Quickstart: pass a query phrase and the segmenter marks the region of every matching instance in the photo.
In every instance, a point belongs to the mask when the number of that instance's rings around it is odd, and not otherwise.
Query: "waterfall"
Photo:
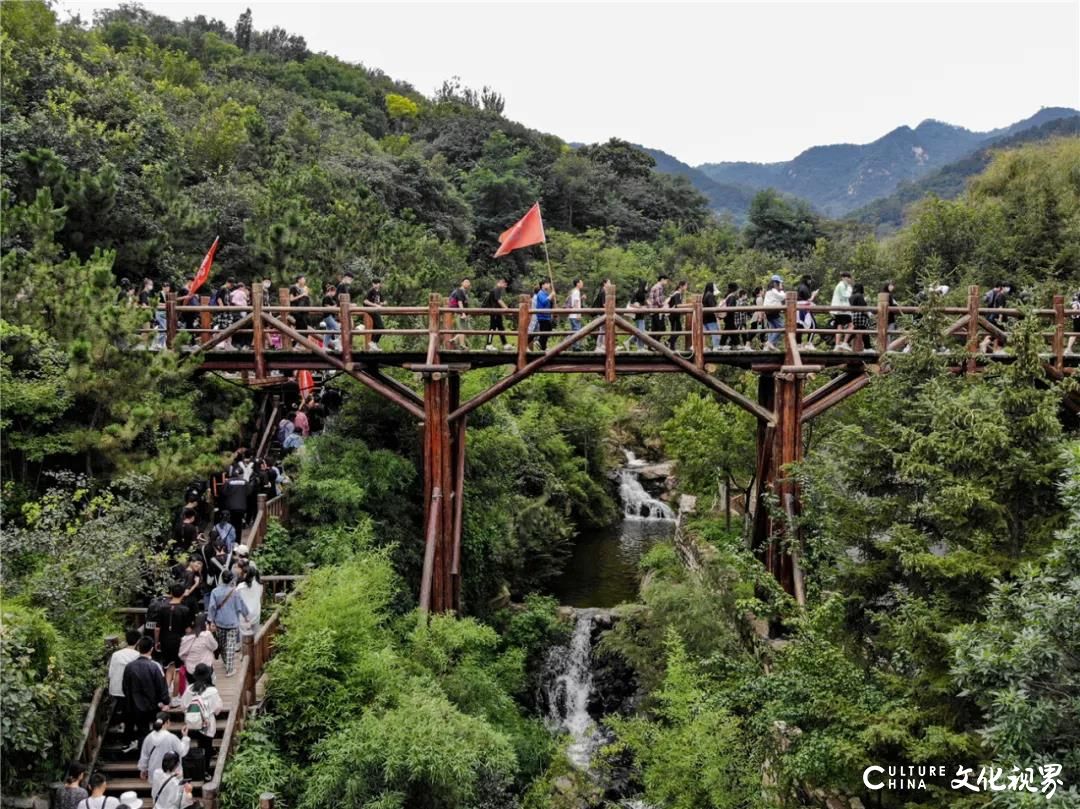
[[[625,519],[673,521],[676,515],[668,505],[650,495],[641,484],[637,470],[646,464],[635,457],[634,453],[624,450],[627,461],[626,466],[618,471],[619,493],[623,506]]]
[[[577,610],[575,627],[569,645],[553,647],[549,652],[543,677],[543,688],[547,706],[545,723],[551,732],[568,732],[572,740],[568,750],[568,758],[576,769],[587,770],[593,753],[602,741],[602,737],[588,711],[589,698],[592,689],[591,656],[593,618],[597,611],[593,609]]]

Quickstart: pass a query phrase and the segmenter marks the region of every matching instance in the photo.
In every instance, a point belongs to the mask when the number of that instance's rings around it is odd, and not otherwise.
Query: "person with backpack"
[[[104,795],[108,786],[107,778],[103,772],[95,771],[89,780],[90,795],[80,801],[77,805],[77,809],[119,809],[121,803],[117,798]]]
[[[167,710],[170,706],[168,687],[161,666],[150,658],[155,645],[151,637],[141,637],[135,647],[140,656],[125,666],[122,680],[126,711],[125,735],[129,740],[124,752],[129,753],[137,750],[142,739],[149,731],[155,716],[159,710]]]
[[[231,510],[227,508],[223,508],[218,511],[217,520],[210,533],[210,540],[212,544],[222,544],[230,552],[237,542],[238,535],[234,525]]]
[[[186,726],[182,728],[180,738],[166,728],[169,717],[167,713],[159,713],[153,725],[153,730],[143,739],[138,765],[140,775],[144,780],[148,780],[151,774],[163,766],[163,760],[168,753],[175,752],[182,760],[188,753],[191,743]]]
[[[182,699],[185,725],[201,752],[202,768],[201,776],[204,781],[209,773],[215,735],[217,730],[217,715],[222,710],[224,703],[217,689],[212,682],[213,670],[211,664],[201,663],[195,667],[190,684]],[[192,763],[189,769],[193,776],[201,775],[198,768]],[[196,757],[188,756],[190,762],[195,762]]]
[[[180,691],[177,685],[178,670],[182,665],[179,655],[180,644],[188,629],[193,625],[194,615],[184,603],[185,587],[182,582],[174,582],[170,588],[170,599],[156,609],[154,634],[155,648],[160,656],[158,661],[165,669],[166,679],[172,699],[172,704],[178,705]]]
[[[468,307],[468,293],[471,287],[471,280],[466,278],[461,281],[461,284],[450,293],[447,306],[459,310],[455,318],[457,333],[453,336],[453,341],[459,350],[466,350],[468,346],[467,334],[459,333],[468,327],[468,315],[459,312]]]
[[[208,628],[205,614],[201,613],[196,616],[194,625],[181,641],[179,655],[183,662],[186,682],[190,684],[193,680],[195,672],[200,664],[208,665],[212,675],[215,653],[219,647],[215,636]],[[183,695],[186,691],[186,687],[181,693],[181,704],[183,704]]]
[[[151,779],[151,797],[154,809],[183,809],[194,804],[191,781],[184,779],[180,767],[180,757],[174,752],[169,752],[163,758],[161,767],[152,772]]]
[[[219,583],[211,595],[207,617],[217,636],[226,677],[235,674],[241,618],[249,618],[247,607],[237,590],[234,580],[234,575],[230,569],[224,569],[219,576]]]
[[[705,332],[711,332],[710,339],[710,346],[712,350],[719,350],[721,345],[721,337],[714,333],[719,330],[716,312],[707,310],[716,308],[718,304],[716,293],[716,284],[711,281],[706,283],[702,296],[702,306],[703,310],[702,319],[702,327]]]

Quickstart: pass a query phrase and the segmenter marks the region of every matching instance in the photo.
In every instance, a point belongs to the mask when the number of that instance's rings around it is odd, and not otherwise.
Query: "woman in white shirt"
[[[164,758],[161,768],[154,771],[151,781],[151,795],[154,809],[181,809],[193,805],[192,788],[190,783],[184,780],[180,769],[179,758],[175,753],[169,753]]]
[[[258,632],[261,622],[261,606],[263,589],[257,568],[245,558],[241,558],[234,567],[234,574],[240,583],[237,587],[237,594],[241,599],[247,609],[247,616],[240,616],[240,631],[242,636],[252,636]],[[244,549],[246,558],[246,546],[237,546]]]
[[[152,732],[146,736],[142,744],[141,752],[138,763],[138,768],[143,779],[147,779],[151,773],[161,768],[164,757],[171,752],[176,753],[180,759],[187,755],[190,748],[190,742],[186,726],[182,731],[182,736],[178,738],[175,734],[165,728],[168,718],[168,714],[160,713],[154,723]]]
[[[204,752],[203,764],[208,772],[213,752],[213,742],[217,729],[216,715],[223,709],[223,701],[216,687],[212,686],[212,668],[203,662],[197,666],[187,689],[182,696],[182,705],[185,715],[185,723],[195,741]],[[195,726],[189,720],[189,715],[194,716],[195,712],[189,710],[194,702],[200,714],[200,726]],[[196,776],[205,774],[195,773]]]

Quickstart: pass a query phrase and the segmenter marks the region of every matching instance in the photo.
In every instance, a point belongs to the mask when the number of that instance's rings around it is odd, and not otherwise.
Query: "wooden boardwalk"
[[[758,500],[753,506],[752,548],[788,593],[803,603],[805,594],[800,563],[801,537],[785,535],[800,511],[798,486],[785,470],[803,457],[802,426],[859,391],[909,348],[913,323],[930,317],[941,326],[935,340],[949,355],[954,373],[975,374],[987,363],[1009,363],[1014,357],[999,349],[1009,341],[1011,324],[1035,319],[1046,378],[1058,381],[1077,372],[1077,356],[1065,352],[1074,321],[1066,316],[1064,295],[1055,295],[1051,309],[984,308],[978,287],[969,287],[965,306],[892,306],[888,293],[879,294],[874,306],[802,306],[788,291],[782,304],[706,308],[697,295],[676,309],[617,307],[614,286],[605,286],[603,308],[534,310],[527,295],[512,308],[450,307],[439,295],[431,295],[426,306],[377,307],[353,305],[347,294],[331,307],[290,307],[288,290],[280,290],[276,306],[256,296],[250,307],[211,307],[205,297],[196,305],[182,305],[171,295],[164,305],[164,344],[204,371],[235,373],[248,384],[271,390],[299,384],[300,372],[346,374],[406,412],[423,426],[423,486],[425,549],[419,603],[422,610],[444,611],[461,609],[461,539],[468,414],[537,373],[593,373],[612,383],[621,375],[675,373],[692,378],[711,394],[748,412],[756,421]],[[471,370],[506,366],[506,374],[466,401],[461,400],[461,376]],[[757,376],[756,395],[727,384],[715,371],[722,366],[749,371]],[[420,375],[420,390],[384,372],[391,367]],[[828,322],[839,314],[862,328],[841,330]],[[765,500],[774,495],[787,517],[771,516]],[[805,392],[806,380],[820,374],[829,377],[825,385]],[[511,349],[477,350],[479,342],[514,343]],[[214,315],[226,315],[234,321],[224,329],[213,329]],[[532,333],[529,323],[540,316],[551,331]],[[581,329],[567,330],[560,325],[571,316],[582,320]],[[1069,393],[1064,405],[1080,412],[1080,397]],[[664,320],[674,328],[661,331],[644,326]],[[826,324],[805,328],[806,314]],[[996,353],[980,354],[981,346],[994,343]],[[836,349],[837,339],[850,342],[849,350]],[[757,321],[760,328],[738,327],[743,322]],[[817,350],[807,347],[807,339],[821,342]],[[144,348],[156,332],[148,326]]]

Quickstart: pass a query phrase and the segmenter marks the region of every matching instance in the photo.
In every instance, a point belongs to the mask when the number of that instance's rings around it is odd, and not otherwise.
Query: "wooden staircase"
[[[127,791],[135,791],[143,800],[143,807],[152,807],[149,781],[141,778],[138,766],[140,750],[124,753],[123,734],[109,728],[105,733],[94,770],[104,773],[108,779],[106,794],[117,797]],[[231,711],[237,703],[240,687],[238,676],[226,677],[220,661],[215,661],[216,686],[221,694],[224,706],[217,716],[216,736],[213,743],[214,756],[207,766],[212,778],[217,762],[218,752],[222,746]],[[171,718],[165,728],[179,737],[184,726],[184,716],[181,708],[174,708],[167,711]],[[185,777],[192,778],[193,794],[194,798],[201,798],[203,783],[201,775],[185,771]],[[191,745],[193,750],[197,745],[193,738]]]

